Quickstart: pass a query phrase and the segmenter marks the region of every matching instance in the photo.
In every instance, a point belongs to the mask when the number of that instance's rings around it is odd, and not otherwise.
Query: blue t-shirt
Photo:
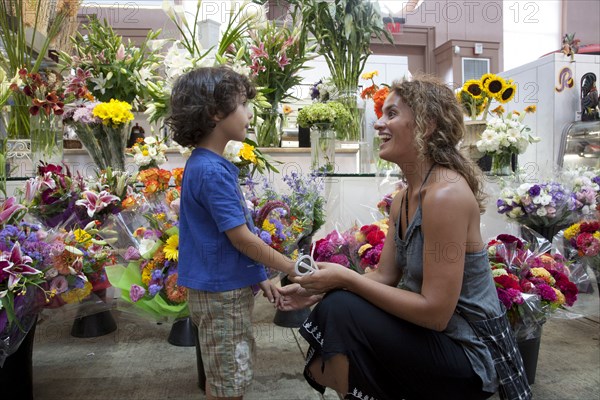
[[[196,148],[186,163],[182,182],[180,206],[178,284],[192,289],[215,292],[227,291],[249,286],[267,279],[264,267],[240,252],[232,244],[224,231],[246,224],[253,231],[253,223],[238,184],[238,168],[218,154],[203,148]]]

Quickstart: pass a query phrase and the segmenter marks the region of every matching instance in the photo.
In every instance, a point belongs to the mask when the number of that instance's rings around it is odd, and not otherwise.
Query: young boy
[[[193,321],[198,325],[200,346],[207,378],[206,394],[208,399],[241,399],[252,378],[252,363],[255,346],[251,320],[254,298],[251,286],[258,283],[272,303],[280,295],[269,282],[263,265],[293,275],[294,262],[274,250],[252,233],[253,223],[238,184],[238,168],[221,156],[229,140],[243,141],[252,115],[246,102],[257,94],[255,89],[247,78],[225,67],[196,69],[180,77],[175,84],[171,96],[171,114],[167,122],[173,133],[174,140],[183,146],[195,147],[186,164],[182,181],[180,212],[179,274],[178,283],[189,288],[189,305]]]

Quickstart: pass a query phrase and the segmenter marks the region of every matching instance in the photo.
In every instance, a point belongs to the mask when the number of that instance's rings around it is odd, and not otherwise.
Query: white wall
[[[562,0],[545,0],[541,1],[523,0],[503,1],[504,59],[504,70],[506,71],[525,64],[553,51],[560,49],[561,45],[561,8]]]

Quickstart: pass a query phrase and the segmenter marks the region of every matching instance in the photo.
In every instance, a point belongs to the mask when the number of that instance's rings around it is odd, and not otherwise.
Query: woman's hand
[[[350,280],[359,275],[357,273],[339,264],[324,262],[317,262],[319,270],[303,276],[291,278],[292,281],[301,285],[308,293],[315,294],[325,293],[337,289],[343,289],[347,287]]]
[[[298,284],[294,283],[278,288],[280,295],[277,304],[277,308],[282,311],[291,311],[309,307],[321,300],[322,295],[314,295],[309,293]]]

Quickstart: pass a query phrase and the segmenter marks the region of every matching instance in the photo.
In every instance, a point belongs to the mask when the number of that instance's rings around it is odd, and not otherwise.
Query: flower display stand
[[[517,341],[517,344],[522,357],[525,371],[529,384],[534,384],[535,380],[537,367],[539,351],[541,341],[541,334],[540,336],[530,339],[519,341]]]
[[[3,367],[0,367],[0,383],[2,398],[11,399],[33,400],[33,377],[32,360],[33,348],[36,326],[36,320],[33,325],[15,352],[6,358]]]
[[[197,329],[193,323],[190,317],[184,317],[176,320],[172,325],[172,327],[168,337],[168,342],[174,346],[183,347],[192,347],[196,346],[197,336]]]
[[[110,311],[107,310],[96,313],[76,318],[71,329],[71,336],[79,338],[92,338],[106,335],[113,332],[118,328],[115,320]]]
[[[185,347],[195,347],[196,351],[196,355],[198,379],[198,384],[200,389],[205,392],[206,382],[206,377],[198,337],[198,329],[190,317],[184,317],[176,320],[173,324],[167,341],[174,346]]]

